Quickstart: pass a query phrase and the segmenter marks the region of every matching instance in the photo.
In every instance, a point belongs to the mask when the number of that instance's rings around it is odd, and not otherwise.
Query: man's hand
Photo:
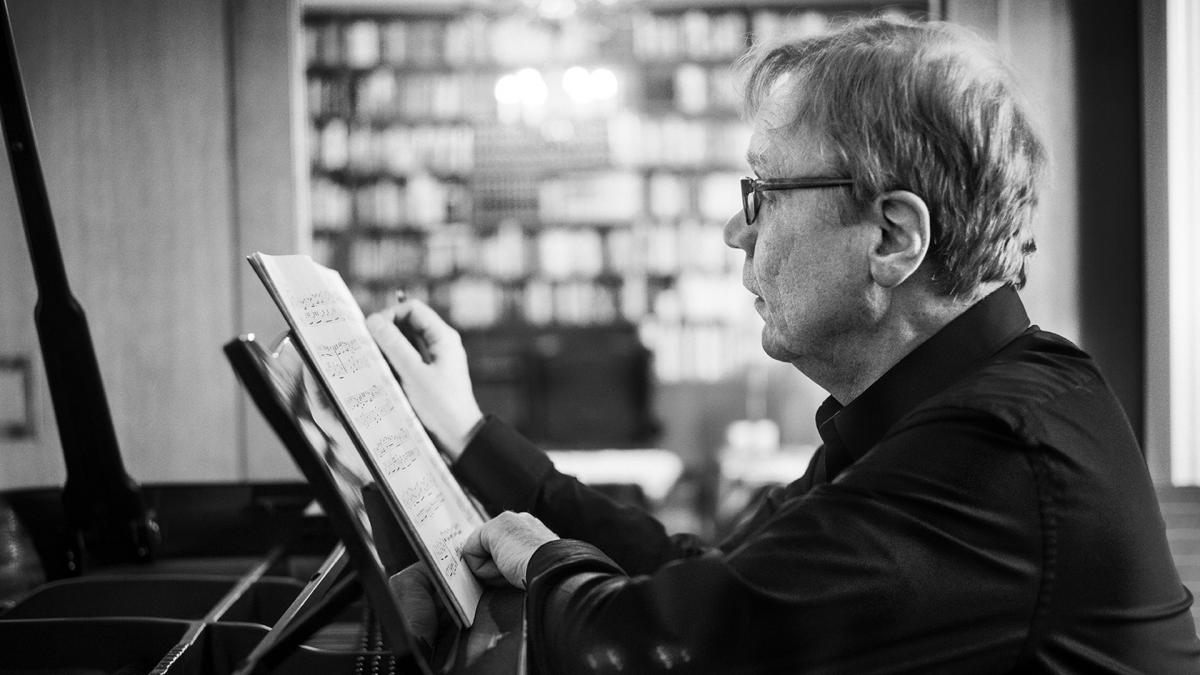
[[[525,577],[529,562],[534,553],[542,544],[559,538],[535,517],[527,513],[516,513],[506,510],[470,534],[464,544],[463,557],[471,571],[483,581],[497,583],[505,580],[514,587],[522,589],[526,587]]]
[[[367,326],[381,350],[398,375],[402,386],[418,416],[452,461],[456,460],[465,448],[470,432],[483,417],[473,393],[468,371],[466,354],[462,345],[461,336],[422,301],[408,299],[389,309],[372,314],[367,320]],[[427,351],[428,359],[399,331],[402,324]]]
[[[427,657],[433,653],[439,632],[449,627],[452,622],[449,612],[441,605],[428,571],[423,563],[416,563],[407,567],[389,579],[390,590],[397,599],[408,631],[421,645]]]

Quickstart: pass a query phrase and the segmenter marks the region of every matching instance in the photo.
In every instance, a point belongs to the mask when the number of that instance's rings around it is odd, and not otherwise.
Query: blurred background
[[[1200,178],[1200,5],[1183,0],[1004,0],[844,1],[506,0],[466,2],[244,0],[9,0],[17,48],[70,281],[89,318],[125,462],[135,480],[150,483],[293,481],[300,477],[287,454],[243,394],[219,348],[237,333],[281,334],[285,325],[243,258],[253,251],[308,254],[341,272],[367,311],[383,307],[398,288],[428,301],[464,333],[480,402],[555,452],[564,468],[659,512],[671,529],[720,534],[763,486],[797,478],[817,442],[812,413],[825,395],[787,365],[769,361],[759,349],[760,322],[740,281],[741,257],[722,245],[720,227],[738,208],[748,126],[739,116],[734,62],[754,40],[821,32],[846,15],[897,14],[969,24],[997,42],[1015,68],[1052,149],[1052,166],[1035,227],[1039,245],[1023,295],[1034,321],[1079,343],[1097,357],[1141,438],[1186,579],[1200,575],[1200,305],[1191,271]],[[65,474],[32,317],[37,295],[6,162],[0,192],[0,490],[62,485]]]

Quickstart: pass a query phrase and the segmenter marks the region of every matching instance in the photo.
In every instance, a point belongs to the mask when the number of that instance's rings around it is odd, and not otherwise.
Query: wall
[[[230,260],[234,267],[236,332],[255,332],[261,340],[274,340],[286,330],[286,324],[244,258],[252,252],[279,253],[305,252],[310,245],[306,207],[307,189],[297,188],[307,181],[308,162],[305,147],[307,128],[303,98],[303,59],[299,52],[300,8],[292,0],[229,0],[229,25],[233,103],[232,107],[234,186],[236,222],[234,247]],[[236,395],[239,425],[243,431],[243,465],[236,478],[255,480],[299,478],[298,470],[256,408],[239,389]]]
[[[274,315],[256,298],[243,256],[252,247],[284,251],[297,246],[294,173],[287,169],[294,151],[288,91],[290,2],[114,0],[95,2],[16,0],[9,2],[16,41],[44,171],[72,289],[87,313],[127,471],[137,480],[186,482],[294,475],[290,462],[248,409],[219,347],[256,317],[269,316],[262,329],[272,331]],[[32,319],[36,295],[7,162],[0,172],[0,355],[24,355],[33,362],[35,439],[0,441],[0,488],[61,484],[62,460]],[[245,435],[261,440],[247,452]]]

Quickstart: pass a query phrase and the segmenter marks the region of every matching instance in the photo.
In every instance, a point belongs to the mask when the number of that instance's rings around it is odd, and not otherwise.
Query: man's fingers
[[[482,539],[482,527],[472,530],[464,541],[462,552],[463,556],[468,559],[473,558],[483,560],[490,559],[491,555],[489,551],[485,548]]]
[[[370,315],[366,321],[368,329],[372,336],[391,365],[403,377],[406,372],[424,362],[418,351],[400,331],[394,322],[395,313],[391,310],[385,310]]]
[[[492,580],[499,577],[517,588],[526,588],[525,576],[528,568],[529,560],[541,545],[559,538],[536,518],[530,514],[505,511],[470,533],[464,543],[463,555],[469,567],[481,578]]]
[[[464,561],[472,573],[478,578],[486,582],[504,582],[505,578],[493,559],[491,550],[483,538],[483,534],[486,529],[486,525],[472,531],[464,542],[462,553]]]
[[[397,321],[407,321],[415,333],[423,338],[429,347],[436,351],[437,345],[444,341],[460,341],[459,334],[440,317],[435,311],[422,301],[411,299],[397,307]]]
[[[490,553],[482,548],[481,541],[478,536],[480,530],[476,529],[469,537],[463,551],[463,559],[471,573],[482,581],[489,582],[504,581],[504,577],[492,558]]]
[[[468,567],[474,576],[480,580],[490,585],[508,585],[508,582],[493,560],[489,559],[481,562],[476,559],[466,559]]]

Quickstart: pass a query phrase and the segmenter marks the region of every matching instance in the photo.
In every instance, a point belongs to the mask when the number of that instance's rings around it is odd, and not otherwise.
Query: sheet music
[[[462,560],[462,548],[467,535],[484,522],[439,455],[366,327],[364,316],[339,274],[312,261],[307,255],[272,256],[256,253],[250,259],[283,311],[300,345],[310,356],[375,475],[406,516],[408,528],[427,554],[422,557],[439,575],[465,626],[470,626],[483,589]]]

